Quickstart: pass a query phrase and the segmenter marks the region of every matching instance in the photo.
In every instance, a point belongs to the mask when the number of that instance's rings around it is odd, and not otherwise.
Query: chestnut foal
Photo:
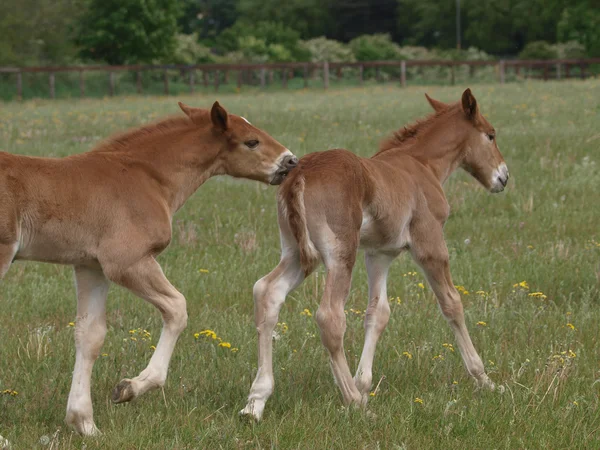
[[[449,206],[441,186],[456,168],[463,167],[491,192],[502,192],[508,180],[508,170],[496,144],[494,129],[480,113],[472,92],[467,88],[459,103],[448,105],[427,97],[435,113],[423,120],[403,128],[381,144],[379,152],[368,160],[342,149],[309,154],[301,159],[297,167],[280,187],[278,195],[278,212],[282,252],[280,265],[254,285],[255,319],[259,342],[258,372],[252,385],[247,405],[240,413],[260,420],[266,402],[274,387],[272,364],[272,332],[278,320],[278,313],[288,293],[295,288],[323,261],[327,270],[324,294],[315,316],[320,329],[322,342],[329,352],[331,367],[345,404],[367,404],[372,381],[372,366],[376,344],[388,321],[390,313],[386,288],[386,280],[390,264],[403,250],[409,250],[414,260],[421,266],[454,333],[467,371],[480,386],[495,387],[484,371],[484,366],[473,345],[466,327],[460,296],[453,284],[449,268],[449,257],[443,234],[443,226],[449,214]],[[365,319],[365,344],[356,374],[353,380],[344,352],[343,341],[346,325],[344,307],[350,288],[352,271],[359,246],[364,249],[369,285],[369,301]]]
[[[166,279],[155,257],[169,245],[172,234],[171,223],[173,215],[210,176],[225,174],[279,185],[297,162],[296,157],[276,140],[238,116],[228,114],[216,101],[210,111],[179,104],[186,117],[172,118],[118,135],[102,143],[92,151],[59,159],[21,156],[0,152],[0,279],[15,259],[74,265],[78,301],[75,331],[76,359],[65,421],[84,436],[98,433],[93,417],[90,383],[93,365],[102,347],[106,332],[105,304],[110,281],[125,287],[157,308],[163,317],[163,328],[159,341],[147,367],[135,378],[122,380],[114,390],[112,398],[116,403],[132,400],[147,391],[164,385],[171,356],[179,335],[187,325],[186,299]]]

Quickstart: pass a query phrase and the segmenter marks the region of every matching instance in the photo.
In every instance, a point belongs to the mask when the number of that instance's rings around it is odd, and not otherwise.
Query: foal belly
[[[394,220],[388,217],[375,219],[369,212],[365,211],[363,214],[363,219],[360,231],[360,247],[366,250],[372,250],[390,252],[399,252],[407,248],[410,243],[410,238],[408,226],[409,218],[397,218],[400,220]]]

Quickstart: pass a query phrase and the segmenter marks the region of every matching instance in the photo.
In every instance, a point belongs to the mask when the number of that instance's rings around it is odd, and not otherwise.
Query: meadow
[[[159,259],[169,279],[188,299],[189,321],[175,351],[166,386],[129,404],[112,405],[109,394],[120,378],[137,375],[149,359],[162,327],[156,309],[114,285],[108,295],[108,336],[94,370],[92,393],[96,423],[104,434],[97,438],[79,438],[63,422],[74,362],[73,325],[76,307],[71,267],[15,262],[0,286],[0,434],[19,448],[194,449],[198,448],[429,449],[600,448],[600,130],[600,80],[479,85],[473,89],[483,113],[497,129],[497,140],[512,175],[505,192],[492,196],[464,171],[453,175],[445,187],[452,212],[445,229],[454,281],[462,293],[468,329],[494,383],[505,385],[505,393],[478,391],[464,369],[452,336],[421,273],[406,254],[393,264],[388,281],[392,317],[377,350],[369,409],[376,417],[343,408],[314,319],[325,275],[321,268],[288,297],[277,328],[274,357],[276,387],[260,424],[238,418],[256,371],[257,338],[253,320],[252,285],[279,262],[279,244],[275,205],[276,187],[221,177],[209,180],[174,217],[172,242]],[[367,157],[375,152],[381,139],[402,125],[431,112],[423,92],[443,101],[457,101],[464,87],[377,87],[218,95],[218,100],[231,112],[245,116],[299,155],[340,146]],[[77,101],[32,101],[0,104],[0,151],[59,157],[87,150],[111,133],[171,114],[180,114],[177,99],[195,106],[211,106],[216,93],[176,97],[130,97]],[[357,367],[364,336],[362,322],[367,302],[366,272],[360,256],[347,305],[346,353],[352,370]]]

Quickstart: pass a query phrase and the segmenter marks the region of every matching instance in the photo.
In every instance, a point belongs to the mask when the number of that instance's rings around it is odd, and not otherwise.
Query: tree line
[[[491,56],[540,58],[600,56],[600,4],[595,0],[262,0],[3,0],[0,4],[0,65],[30,65],[92,63],[176,63],[187,64],[209,62],[339,61],[434,57],[476,59]],[[457,50],[457,5],[460,1],[460,38],[462,50]]]

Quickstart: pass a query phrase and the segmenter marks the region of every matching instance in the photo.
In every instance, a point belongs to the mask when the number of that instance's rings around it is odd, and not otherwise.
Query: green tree
[[[78,50],[73,42],[73,30],[85,5],[85,0],[1,0],[0,6],[0,65],[24,65],[61,64],[71,62],[77,55]]]
[[[88,8],[80,24],[77,42],[82,48],[82,55],[97,60],[103,60],[111,64],[118,64],[144,62],[149,62],[166,57],[173,51],[176,45],[177,19],[179,12],[179,0],[91,0]]]
[[[563,42],[573,40],[577,41],[584,45],[589,56],[600,57],[600,8],[597,6],[593,6],[595,2],[587,0],[574,1],[563,11],[557,26],[557,31],[559,39]]]

